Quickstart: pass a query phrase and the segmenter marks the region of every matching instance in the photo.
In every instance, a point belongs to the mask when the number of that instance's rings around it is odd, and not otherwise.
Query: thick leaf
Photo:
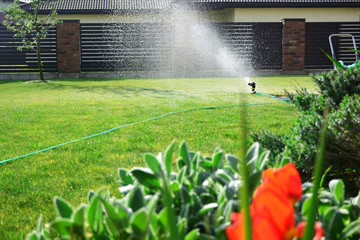
[[[26,240],[39,240],[39,239],[35,231],[31,232],[33,233],[28,234]]]
[[[260,182],[262,175],[262,171],[256,170],[250,174],[249,177],[249,192],[251,196],[253,192],[254,192],[256,188],[260,183]]]
[[[222,161],[224,157],[224,152],[220,150],[219,150],[213,154],[212,158],[212,162],[214,167],[218,168],[222,167],[223,163],[222,165]]]
[[[331,180],[329,184],[329,188],[331,192],[334,196],[335,200],[339,203],[342,203],[344,199],[345,191],[345,186],[342,180],[334,179],[336,180]]]
[[[204,205],[199,212],[199,215],[203,215],[210,211],[211,211],[217,208],[218,206],[218,204],[216,203],[209,203],[211,204]]]
[[[194,229],[185,236],[185,240],[197,240],[200,236],[199,229]]]
[[[64,239],[70,238],[72,233],[72,230],[74,226],[74,224],[71,220],[67,219],[60,219],[51,224],[51,229],[52,229],[58,232],[59,235]]]
[[[96,194],[93,190],[90,190],[88,193],[88,203],[90,204],[92,202],[92,198],[97,195]]]
[[[182,158],[178,158],[176,161],[176,166],[177,164],[178,171],[180,171],[186,166],[185,162]]]
[[[196,184],[198,185],[202,185],[202,183],[212,174],[208,171],[201,171],[199,172],[198,172],[196,180]]]
[[[240,172],[239,171],[238,165],[239,161],[237,157],[233,155],[227,154],[226,153],[226,158],[230,165],[234,171],[236,173]]]
[[[148,228],[149,224],[148,219],[148,217],[146,213],[146,209],[144,208],[142,208],[140,209],[134,213],[130,220],[130,224],[133,231],[136,235],[141,237],[142,240],[143,238],[143,236],[146,235]]]
[[[184,239],[184,238],[186,234],[187,226],[187,222],[186,218],[179,219],[181,220],[177,222],[178,235],[179,239]]]
[[[149,171],[148,169],[144,168],[133,168],[135,169],[131,170],[131,173],[139,182],[141,184],[148,188],[155,188],[160,189],[161,187],[159,179],[150,172]]]
[[[67,218],[70,219],[72,215],[73,211],[73,210],[70,204],[69,204],[64,200],[58,197],[55,197],[54,202],[58,215],[59,215],[63,218]]]
[[[90,205],[87,215],[87,219],[90,226],[90,228],[94,233],[101,234],[104,229],[104,227],[102,221],[102,211],[101,204],[100,200],[98,196],[94,196]]]
[[[193,156],[192,161],[192,170],[196,171],[195,172],[199,170],[200,166],[200,153],[197,153]]]
[[[43,223],[42,216],[41,214],[38,220],[36,231],[38,234],[39,236],[43,231]]]
[[[325,229],[329,232],[331,240],[332,239],[338,239],[343,231],[344,227],[344,224],[342,220],[341,214],[336,207],[332,207],[328,209],[324,216],[325,224]]]
[[[172,159],[173,151],[175,144],[175,140],[172,141],[172,142],[167,148],[165,152],[164,160],[165,166],[166,171],[168,175],[169,178],[171,173]]]
[[[229,182],[228,182],[225,187],[226,198],[229,200],[232,199],[236,198],[239,191],[240,185],[241,184],[240,180],[234,180]]]
[[[73,222],[77,225],[82,226],[84,226],[85,220],[85,214],[87,206],[85,204],[81,204],[74,212],[73,218]]]
[[[267,165],[270,160],[269,157],[271,152],[269,150],[265,150],[267,151],[262,152],[257,162],[257,169],[262,171],[265,170],[265,169]]]
[[[354,234],[356,233],[359,234],[360,232],[360,220],[359,220],[352,222],[346,226],[342,232],[341,237],[340,235],[340,240],[344,240],[350,237]]]
[[[184,161],[184,162],[187,167],[187,175],[190,174],[191,164],[191,159],[186,142],[184,140],[180,145],[180,156]]]
[[[254,167],[256,167],[257,159],[259,158],[260,148],[261,148],[259,143],[257,142],[253,143],[252,145],[247,152],[246,155],[247,162],[251,162],[254,163]]]
[[[225,185],[228,182],[233,180],[233,176],[225,170],[223,169],[219,169],[215,172],[214,176],[215,174],[216,179],[221,179]]]
[[[105,226],[108,232],[110,233],[111,239],[119,239],[120,233],[120,229],[119,229],[115,226],[114,222],[111,221],[108,216],[105,216],[104,218],[105,222]]]
[[[118,173],[120,177],[120,182],[122,186],[124,186],[128,185],[133,184],[133,180],[131,176],[127,170],[125,169],[119,168],[118,171]]]
[[[304,216],[307,216],[309,211],[310,211],[311,207],[311,197],[310,197],[306,199],[302,205],[301,211]]]
[[[143,193],[142,189],[138,186],[136,186],[128,195],[128,200],[127,204],[132,210],[134,212],[144,207],[145,206],[145,202]]]
[[[191,200],[190,194],[187,188],[188,187],[183,186],[182,185],[180,189],[181,199],[184,204],[189,203],[191,205],[192,205]]]
[[[162,171],[161,167],[161,163],[159,161],[154,155],[147,153],[148,154],[144,154],[144,158],[147,165],[156,176],[161,176],[161,171]]]

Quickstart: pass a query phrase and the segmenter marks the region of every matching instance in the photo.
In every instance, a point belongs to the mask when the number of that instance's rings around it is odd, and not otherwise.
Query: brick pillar
[[[80,20],[63,20],[63,23],[57,25],[57,43],[58,67],[59,77],[69,77],[74,78],[79,77],[81,70],[80,33]]]
[[[283,55],[283,70],[304,70],[305,66],[305,19],[283,19],[283,37],[282,41]]]

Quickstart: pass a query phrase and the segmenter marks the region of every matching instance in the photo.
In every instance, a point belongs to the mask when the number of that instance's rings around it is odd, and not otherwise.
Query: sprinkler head
[[[251,87],[252,91],[252,94],[255,94],[256,93],[255,89],[256,87],[256,83],[255,82],[251,82],[247,84]]]

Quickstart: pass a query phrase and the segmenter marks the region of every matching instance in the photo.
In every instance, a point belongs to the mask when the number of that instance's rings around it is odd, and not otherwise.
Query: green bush
[[[62,239],[196,239],[226,239],[224,230],[230,223],[230,216],[232,212],[239,211],[239,205],[238,194],[241,183],[238,173],[238,159],[234,156],[229,154],[225,155],[223,151],[217,148],[211,157],[204,157],[198,152],[189,151],[184,141],[180,146],[179,156],[176,161],[177,172],[172,171],[174,143],[170,145],[164,153],[157,156],[150,154],[145,154],[144,159],[148,168],[134,168],[129,171],[121,168],[118,170],[119,176],[120,192],[125,196],[121,199],[111,198],[108,191],[89,192],[87,203],[74,208],[61,198],[56,197],[54,202],[57,210],[58,217],[50,226],[50,231],[55,231],[58,237]],[[259,183],[269,155],[269,151],[263,151],[256,142],[249,150],[246,156],[247,160],[247,168],[251,184],[250,192],[251,194]],[[37,230],[29,235],[27,239],[50,239],[49,231],[42,228],[41,218]]]
[[[319,90],[318,94],[307,93],[306,89],[297,90],[295,94],[288,94],[291,102],[296,106],[299,111],[298,117],[289,134],[282,136],[278,136],[264,132],[252,134],[254,141],[258,141],[275,155],[272,159],[274,161],[286,158],[296,163],[297,167],[301,168],[304,176],[309,176],[313,168],[319,140],[319,133],[324,111],[327,105],[329,109],[329,122],[327,134],[326,161],[327,166],[334,166],[332,174],[341,177],[342,174],[351,172],[354,176],[349,181],[359,181],[357,176],[360,172],[360,120],[359,122],[360,104],[359,98],[360,90],[360,65],[355,65],[354,67],[343,69],[338,69],[312,76]]]
[[[120,199],[111,197],[107,190],[89,191],[87,203],[74,207],[61,198],[55,197],[54,202],[57,214],[56,220],[45,228],[40,216],[37,228],[26,237],[30,240],[63,239],[182,239],[190,240],[201,239],[226,239],[225,229],[230,223],[231,212],[238,211],[240,207],[238,194],[241,183],[241,179],[238,174],[238,159],[234,156],[229,154],[225,155],[222,150],[216,149],[211,157],[204,157],[198,152],[189,152],[185,142],[180,145],[179,156],[176,161],[177,172],[172,172],[174,142],[169,146],[163,155],[144,154],[144,159],[148,168],[118,169],[120,190],[124,197]],[[345,186],[341,180],[331,180],[329,186],[330,190],[320,189],[318,196],[317,220],[323,225],[325,239],[360,239],[360,194],[355,198],[345,198]],[[268,161],[269,151],[265,151],[255,142],[246,154],[248,172],[251,184],[250,196],[259,183],[261,175]],[[295,205],[297,223],[305,220],[310,207],[310,202],[313,185],[305,182],[302,186],[303,191],[302,200]]]

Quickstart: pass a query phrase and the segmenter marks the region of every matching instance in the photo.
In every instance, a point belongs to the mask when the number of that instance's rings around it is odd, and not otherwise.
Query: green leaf
[[[27,235],[26,240],[39,240],[39,239],[35,231],[33,231],[33,232]]]
[[[64,200],[58,197],[55,197],[54,202],[58,215],[59,215],[63,218],[67,218],[70,219],[72,215],[73,211],[72,207]]]
[[[222,161],[224,157],[224,152],[222,151],[218,151],[214,153],[212,157],[212,160],[213,166],[218,168],[222,166]]]
[[[265,169],[267,165],[270,160],[269,157],[271,153],[269,150],[267,150],[262,153],[261,154],[257,162],[257,169],[262,171],[265,170]]]
[[[344,69],[344,67],[337,61],[333,58],[331,57],[333,56],[331,56],[322,49],[320,49],[336,66],[339,70]]]
[[[103,199],[100,198],[100,199],[102,203],[106,214],[108,218],[114,225],[114,226],[119,227],[121,226],[121,220],[120,216],[116,213],[115,207],[108,202]]]
[[[58,232],[59,235],[64,239],[70,238],[71,236],[72,230],[74,225],[72,221],[68,219],[60,219],[51,224],[51,229],[52,229]]]
[[[345,186],[342,180],[336,179],[335,180],[331,180],[329,184],[329,188],[331,193],[333,194],[336,201],[341,204],[343,202],[345,193]]]
[[[164,160],[165,166],[166,171],[168,175],[169,178],[171,173],[172,159],[173,151],[175,144],[175,140],[172,141],[172,142],[167,148],[165,152]]]
[[[92,198],[97,195],[96,194],[93,190],[90,190],[88,193],[88,203],[90,204],[92,202]]]
[[[352,236],[352,235],[356,233],[359,234],[360,232],[360,220],[355,220],[357,221],[352,222],[345,227],[342,232],[339,240],[343,240],[347,239]]]
[[[185,141],[183,141],[180,146],[180,156],[184,161],[184,162],[187,167],[187,175],[190,174],[191,167],[191,163],[190,156],[187,145]]]
[[[332,239],[338,239],[344,228],[344,224],[342,220],[341,214],[337,208],[335,207],[330,207],[326,212],[324,216],[324,222],[325,228],[329,233],[329,237]]]
[[[73,218],[73,222],[77,225],[82,226],[84,226],[85,220],[85,213],[87,206],[85,204],[81,204],[74,212]]]
[[[239,171],[238,165],[239,161],[237,157],[233,155],[227,154],[226,157],[227,160],[234,171],[236,173],[240,172]]]
[[[148,219],[148,217],[146,213],[146,209],[145,208],[141,208],[133,214],[130,220],[130,224],[133,231],[136,235],[141,237],[143,240],[143,236],[146,235],[148,228],[149,224]]]
[[[210,211],[211,211],[217,208],[218,206],[218,204],[216,203],[209,203],[211,204],[204,205],[199,212],[199,215],[203,215]]]
[[[195,176],[197,176],[196,181],[196,183],[198,186],[203,184],[203,182],[207,179],[209,178],[207,177],[211,176],[211,173],[208,171],[201,171]]]
[[[305,200],[302,205],[301,211],[304,216],[307,216],[309,211],[310,211],[311,205],[311,199],[310,197],[306,199]]]
[[[118,173],[120,177],[120,181],[121,185],[125,186],[128,185],[133,184],[133,180],[131,176],[126,169],[119,168],[118,171]]]
[[[181,186],[180,192],[181,196],[181,199],[184,204],[186,203],[190,203],[188,204],[192,205],[191,200],[190,194],[187,188],[183,186]]]
[[[198,230],[197,228],[195,229],[190,232],[185,236],[185,240],[197,240],[200,236],[199,228]]]
[[[156,176],[161,176],[161,171],[162,171],[161,167],[161,163],[159,161],[154,155],[147,153],[145,155],[144,153],[144,158],[147,165],[155,175]]]
[[[139,182],[141,184],[148,188],[155,188],[160,189],[161,187],[159,179],[151,173],[148,169],[144,168],[133,168],[133,170],[131,170],[131,173]]]
[[[259,157],[260,148],[260,144],[257,142],[253,143],[252,145],[247,152],[246,155],[247,162],[254,162],[252,163],[256,164],[256,162]],[[256,166],[255,164],[254,167]]]
[[[101,204],[100,200],[98,196],[94,196],[90,205],[87,215],[87,220],[91,229],[93,233],[101,234],[102,230],[103,232],[102,216],[101,212],[102,214]]]
[[[254,192],[256,188],[260,183],[260,182],[262,175],[262,171],[256,170],[250,174],[249,177],[249,191],[250,195]]]
[[[145,206],[145,202],[143,192],[139,186],[137,186],[129,193],[128,198],[128,200],[127,204],[133,211],[134,212],[144,207]]]
[[[182,218],[181,220],[180,218],[180,222],[179,220],[177,224],[178,234],[178,239],[184,239],[186,233],[187,227],[187,222],[186,218]]]
[[[41,214],[38,220],[36,231],[39,235],[42,234],[43,230],[43,223],[42,216]]]

